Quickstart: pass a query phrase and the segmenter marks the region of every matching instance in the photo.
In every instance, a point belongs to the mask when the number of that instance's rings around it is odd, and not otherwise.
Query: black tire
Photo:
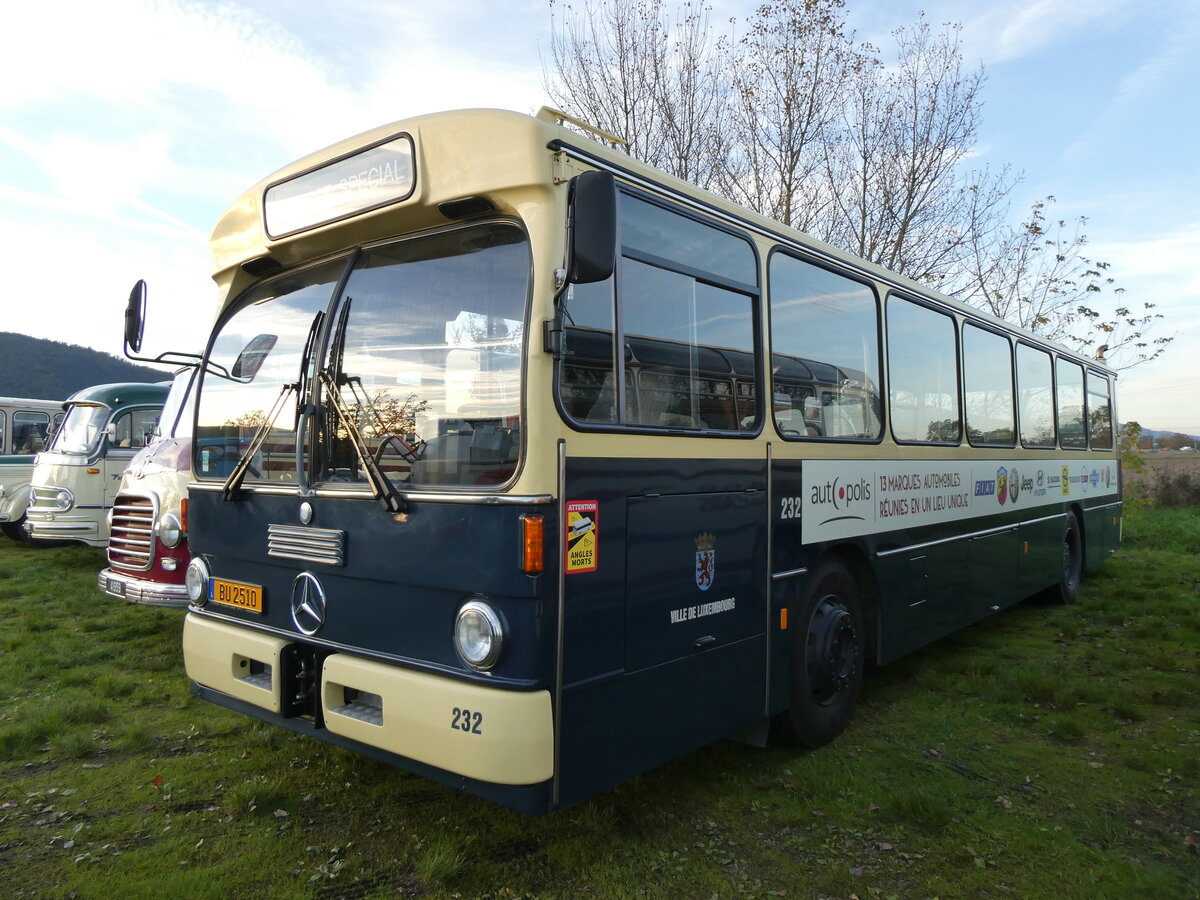
[[[790,707],[776,718],[776,730],[785,741],[813,749],[827,745],[845,729],[852,717],[862,682],[864,666],[864,641],[862,603],[858,584],[846,568],[837,562],[830,561],[820,565],[808,579],[808,587],[793,609],[791,618],[792,644]]]
[[[0,530],[9,538],[14,541],[21,543],[31,543],[32,540],[28,533],[24,532],[23,525],[25,518],[23,514],[21,519],[16,522],[6,523],[0,524]]]
[[[1068,512],[1064,524],[1062,542],[1062,559],[1059,585],[1055,599],[1061,604],[1070,604],[1075,602],[1083,577],[1083,533],[1078,519],[1074,512]]]

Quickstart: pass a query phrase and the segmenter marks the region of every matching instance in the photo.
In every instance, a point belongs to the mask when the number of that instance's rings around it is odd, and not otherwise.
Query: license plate
[[[123,598],[126,594],[126,586],[124,582],[109,578],[107,584],[109,593]]]
[[[261,586],[244,584],[217,579],[211,579],[209,587],[209,599],[213,602],[259,613],[263,613],[263,594]]]

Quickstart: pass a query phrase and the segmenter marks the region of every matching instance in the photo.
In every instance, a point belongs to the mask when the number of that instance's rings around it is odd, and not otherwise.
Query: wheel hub
[[[853,617],[836,597],[826,597],[819,601],[810,620],[807,641],[807,668],[812,696],[823,703],[849,686],[857,663],[857,636]]]

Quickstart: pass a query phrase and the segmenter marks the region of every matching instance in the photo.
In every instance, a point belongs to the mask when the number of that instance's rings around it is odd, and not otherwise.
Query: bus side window
[[[1082,366],[1061,358],[1056,361],[1055,373],[1056,377],[1056,396],[1057,422],[1061,447],[1068,449],[1087,449],[1088,437],[1085,421],[1085,403]]]
[[[879,384],[879,316],[875,293],[869,285],[784,253],[775,253],[770,263],[770,288],[773,395],[786,394],[792,398],[791,409],[786,418],[776,415],[777,428],[786,439],[877,440],[881,431]]]
[[[1113,446],[1111,399],[1109,382],[1106,376],[1089,370],[1086,374],[1087,396],[1087,411],[1089,430],[1089,445],[1093,450],[1111,450]]]

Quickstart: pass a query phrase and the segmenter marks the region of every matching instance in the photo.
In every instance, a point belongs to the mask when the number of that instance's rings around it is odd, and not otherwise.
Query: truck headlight
[[[156,525],[156,533],[159,540],[168,548],[174,548],[178,546],[182,538],[182,525],[178,516],[171,511],[162,515]]]
[[[501,617],[489,604],[478,600],[473,600],[464,604],[460,609],[455,620],[454,641],[457,653],[466,664],[477,670],[487,670],[493,667],[500,658],[504,642],[504,632]]]
[[[191,602],[198,605],[202,604],[207,598],[207,589],[210,577],[210,571],[204,560],[199,557],[193,557],[189,563],[185,575],[185,583],[188,597]]]

